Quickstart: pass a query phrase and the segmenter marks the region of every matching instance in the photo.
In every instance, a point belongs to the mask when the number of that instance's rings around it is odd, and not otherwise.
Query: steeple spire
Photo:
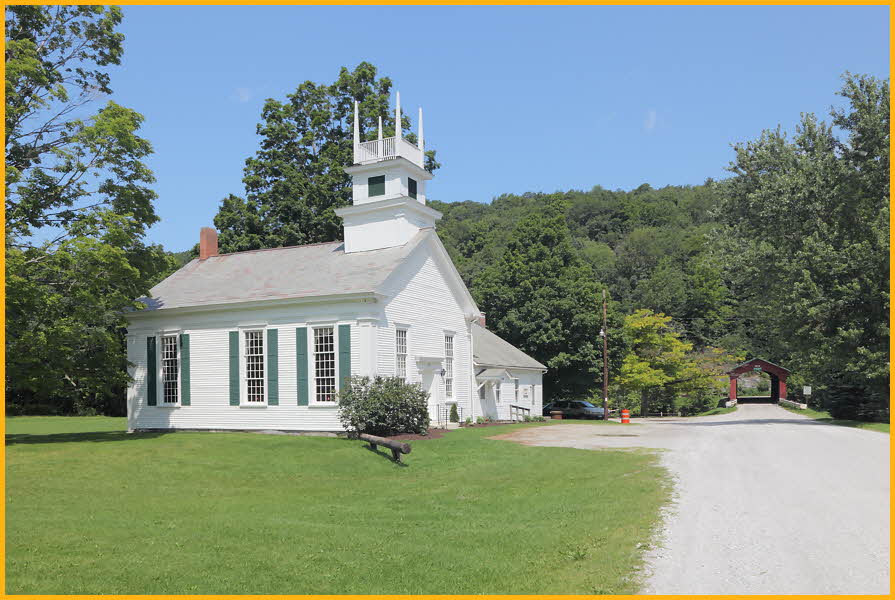
[[[395,121],[395,136],[397,140],[402,138],[401,111],[400,98],[400,92],[396,91],[396,98]]]
[[[337,208],[335,214],[343,218],[344,236],[344,251],[348,253],[361,252],[399,246],[407,243],[422,230],[433,228],[441,214],[427,205],[426,186],[432,175],[425,169],[423,113],[420,106],[416,136],[409,134],[417,143],[412,143],[403,137],[400,95],[396,90],[396,105],[394,109],[395,131],[393,136],[383,138],[382,122],[388,119],[387,113],[377,118],[377,139],[361,141],[359,102],[355,102],[354,134],[355,138],[354,163],[342,169],[352,180],[352,205]]]
[[[418,146],[421,152],[424,152],[424,140],[423,117],[423,111],[420,105],[418,116]]]
[[[383,123],[388,119],[387,114],[378,116],[376,120],[377,132],[377,138],[364,141],[362,136],[365,135],[360,125],[360,102],[355,100],[354,111],[354,140],[353,163],[359,165],[402,158],[422,169],[425,167],[423,121],[422,107],[419,108],[418,133],[418,139],[417,143],[411,143],[403,137],[401,103],[400,92],[395,91],[396,103],[394,110],[395,130],[392,137],[384,137]],[[420,177],[411,178],[416,180]]]
[[[353,133],[353,137],[355,152],[360,144],[359,117],[359,105],[358,101],[354,101],[354,112]]]

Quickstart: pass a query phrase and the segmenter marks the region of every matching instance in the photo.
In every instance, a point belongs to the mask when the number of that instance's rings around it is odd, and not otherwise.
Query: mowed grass
[[[437,439],[415,442],[404,467],[352,440],[243,433],[124,433],[124,419],[96,418],[19,417],[7,419],[6,554],[7,593],[18,594],[270,594],[609,593],[636,593],[641,556],[670,492],[667,475],[651,453],[533,447],[486,438],[520,428],[557,425],[530,424],[461,429]]]
[[[854,420],[840,419],[835,419],[826,411],[819,411],[811,408],[801,409],[780,404],[781,407],[791,412],[803,415],[816,420],[830,424],[856,428],[869,430],[886,433],[890,433],[890,423],[867,422]]]

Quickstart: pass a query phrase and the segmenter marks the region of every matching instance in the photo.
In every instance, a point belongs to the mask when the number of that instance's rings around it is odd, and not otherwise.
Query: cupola
[[[362,141],[358,102],[354,108],[353,165],[343,168],[352,178],[352,206],[337,209],[335,213],[343,218],[345,247],[347,253],[373,250],[403,245],[422,229],[435,227],[435,221],[441,218],[441,213],[426,206],[426,182],[433,177],[424,167],[425,161],[422,108],[419,109],[418,126],[418,144],[413,144],[402,136],[400,94],[396,93],[395,114],[396,129],[394,137],[382,138],[382,117],[378,117],[378,134],[376,140]]]

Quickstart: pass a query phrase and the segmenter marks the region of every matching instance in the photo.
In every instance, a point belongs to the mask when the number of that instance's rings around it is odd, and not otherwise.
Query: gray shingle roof
[[[474,351],[474,361],[476,365],[499,367],[538,369],[546,370],[547,367],[490,331],[475,322],[472,326],[472,332]]]
[[[148,306],[135,314],[163,309],[192,307],[261,300],[268,300],[376,292],[379,287],[394,270],[433,230],[425,228],[403,246],[371,251],[345,254],[343,242],[336,242],[225,254],[203,260],[193,260],[150,290],[150,297],[139,299]]]
[[[481,379],[493,379],[508,376],[507,372],[505,368],[485,368],[476,373],[476,378]]]

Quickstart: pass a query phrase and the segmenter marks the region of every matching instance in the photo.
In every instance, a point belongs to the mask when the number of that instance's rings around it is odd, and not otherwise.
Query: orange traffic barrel
[[[630,413],[628,409],[625,409],[621,410],[621,423],[630,423]]]

